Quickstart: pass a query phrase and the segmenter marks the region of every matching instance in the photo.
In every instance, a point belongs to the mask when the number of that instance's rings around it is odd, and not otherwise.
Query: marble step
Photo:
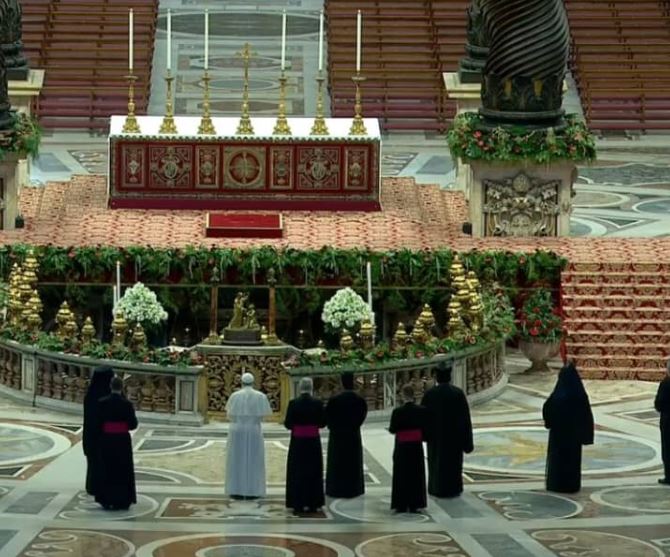
[[[564,320],[564,325],[570,334],[579,332],[583,330],[616,333],[630,333],[647,332],[670,333],[670,317],[666,310],[659,310],[644,312],[643,316],[648,318],[640,318],[640,312],[635,310],[592,310],[588,312],[580,312],[580,318],[569,317]]]
[[[653,284],[670,284],[670,272],[663,274],[656,272],[632,272],[628,271],[622,272],[590,273],[592,272],[576,272],[564,271],[561,275],[561,281],[563,285],[582,284],[628,284],[632,285]]]
[[[666,284],[587,284],[580,282],[581,283],[565,284],[562,285],[563,299],[579,296],[585,296],[592,297],[597,296],[618,297],[627,296],[646,297],[651,296],[670,297],[670,281]]]
[[[595,329],[586,330],[582,329],[572,330],[568,327],[568,342],[571,344],[590,344],[594,345],[605,344],[609,345],[614,344],[657,345],[670,346],[670,330],[666,331],[627,331],[593,330]]]
[[[564,304],[562,308],[565,321],[605,320],[610,321],[623,320],[642,321],[662,321],[670,319],[670,307],[651,307],[647,306],[639,307],[618,307],[613,305],[608,307],[583,306],[579,307],[572,306],[568,304]],[[598,326],[597,330],[601,330]]]
[[[653,309],[670,308],[670,296],[643,296],[639,295],[635,296],[631,295],[623,296],[599,296],[565,295],[562,299],[562,307],[564,312],[573,311],[580,311],[586,309],[621,310],[632,309],[648,310]]]
[[[593,274],[616,273],[658,273],[670,275],[670,263],[650,262],[613,262],[609,263],[601,262],[573,262],[568,265],[565,273],[589,273]]]
[[[629,367],[604,367],[596,365],[585,365],[576,358],[579,371],[582,379],[615,380],[628,380],[651,381],[656,382],[661,380],[665,377],[666,373],[663,369],[659,370],[655,369],[632,369]]]
[[[587,356],[605,356],[611,358],[659,358],[664,361],[670,354],[670,346],[666,344],[637,344],[623,343],[599,344],[578,343],[567,341],[566,346],[569,353],[575,355],[582,357]]]

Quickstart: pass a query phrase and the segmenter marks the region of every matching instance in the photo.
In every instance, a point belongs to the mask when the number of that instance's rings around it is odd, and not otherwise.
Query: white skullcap
[[[252,374],[247,372],[242,375],[241,380],[242,384],[245,385],[253,385],[254,381],[255,380],[253,375]]]

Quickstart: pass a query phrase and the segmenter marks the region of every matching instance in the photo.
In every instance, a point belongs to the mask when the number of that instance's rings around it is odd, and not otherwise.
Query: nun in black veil
[[[555,388],[543,406],[543,417],[545,426],[549,431],[549,438],[546,465],[546,490],[563,493],[577,493],[581,487],[581,468],[582,446],[594,443],[594,421],[588,397],[574,362],[570,361],[560,370]]]
[[[100,433],[97,429],[99,400],[111,394],[110,382],[114,376],[114,370],[109,366],[101,366],[94,369],[91,377],[89,387],[84,399],[83,437],[82,442],[83,450],[87,460],[86,492],[91,495],[95,495],[96,485],[100,475],[100,466],[98,462]]]

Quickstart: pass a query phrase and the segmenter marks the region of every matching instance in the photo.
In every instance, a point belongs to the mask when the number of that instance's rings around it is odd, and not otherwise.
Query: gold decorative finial
[[[87,345],[91,343],[96,334],[96,330],[93,324],[91,317],[87,316],[81,329],[81,337],[83,345]]]
[[[396,330],[393,336],[391,345],[393,350],[402,350],[407,344],[407,334],[405,326],[402,322],[399,322]]]

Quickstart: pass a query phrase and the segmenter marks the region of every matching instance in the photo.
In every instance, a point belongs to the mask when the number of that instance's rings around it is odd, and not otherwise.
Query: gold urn
[[[418,320],[422,325],[426,333],[431,336],[436,323],[435,317],[429,304],[425,303],[423,308],[418,318]]]
[[[459,302],[455,297],[452,297],[447,310],[449,318],[447,325],[447,329],[448,337],[455,340],[462,339],[465,335],[466,331],[466,327],[462,317],[463,308]]]
[[[70,314],[68,319],[63,327],[64,338],[72,341],[76,340],[78,333],[78,326],[75,319],[73,314]]]
[[[411,333],[411,340],[416,344],[425,344],[429,339],[429,335],[421,321],[417,320],[414,325],[413,329]]]
[[[395,332],[393,336],[391,346],[393,350],[402,350],[407,344],[408,337],[405,326],[402,322],[399,322]]]
[[[470,292],[480,293],[481,285],[479,280],[476,275],[474,271],[468,271],[466,281]]]
[[[91,317],[87,316],[81,329],[81,338],[84,345],[90,344],[94,338],[96,334],[96,330],[93,324]]]
[[[361,347],[365,349],[369,349],[373,347],[374,343],[374,327],[369,319],[364,319],[361,324],[359,334],[360,332],[360,339]]]
[[[126,333],[128,329],[128,325],[125,319],[121,313],[117,313],[112,323],[113,343],[122,345],[126,343],[125,342]]]
[[[146,334],[142,326],[138,322],[134,328],[132,333],[131,340],[131,344],[136,351],[146,346],[147,339]]]
[[[342,352],[347,352],[351,350],[354,346],[354,342],[352,337],[347,329],[343,329],[341,333],[340,342],[340,348]]]

